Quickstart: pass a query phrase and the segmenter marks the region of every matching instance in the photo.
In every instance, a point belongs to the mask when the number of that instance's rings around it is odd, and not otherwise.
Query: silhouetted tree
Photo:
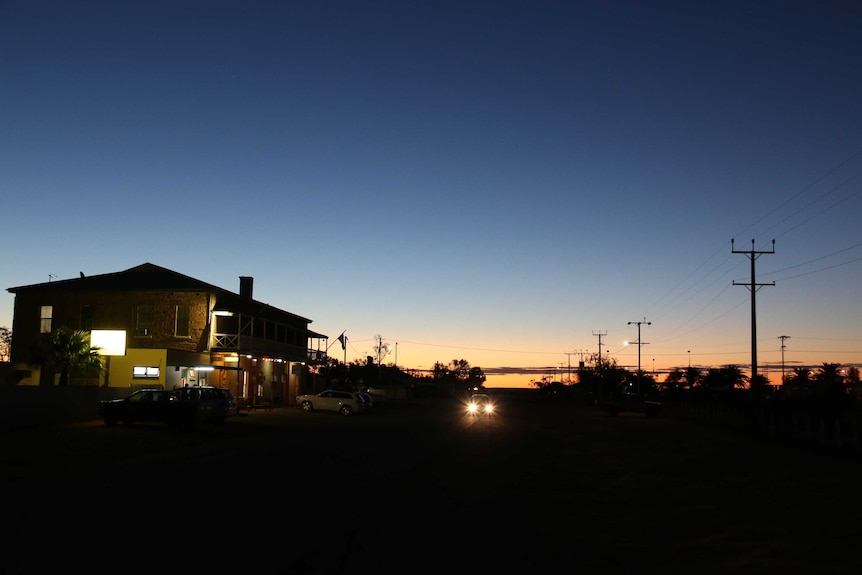
[[[353,382],[350,381],[349,366],[341,362],[336,358],[332,356],[327,356],[325,365],[320,368],[319,374],[323,379],[325,384],[320,387],[340,388],[349,387]]]
[[[467,360],[463,359],[453,359],[448,365],[438,361],[434,365],[432,369],[433,382],[437,385],[438,389],[459,395],[466,393],[468,388],[485,386],[486,376],[481,368],[471,366]]]
[[[669,372],[664,383],[668,389],[675,389],[692,388],[700,384],[701,376],[701,371],[697,368],[693,367],[681,368],[678,367]]]
[[[844,377],[840,370],[841,369],[841,365],[837,363],[828,363],[824,362],[820,367],[814,377],[815,381],[822,384],[843,384]]]
[[[687,387],[692,388],[697,386],[701,383],[703,376],[703,372],[699,368],[695,367],[687,367],[684,373],[684,377]]]
[[[469,379],[470,363],[463,359],[453,359],[448,366],[449,371],[457,382],[465,382]]]
[[[441,362],[437,361],[434,365],[432,371],[434,381],[439,383],[444,381],[448,379],[449,375],[449,370],[447,366]]]
[[[668,372],[665,378],[664,383],[666,388],[671,389],[678,389],[683,387],[684,377],[682,369],[677,367]]]
[[[47,350],[46,363],[60,372],[59,385],[63,386],[68,385],[70,374],[79,372],[98,373],[102,371],[101,358],[96,347],[92,347],[90,343],[90,332],[81,330],[72,330],[65,327],[60,327],[51,334],[50,343]]]
[[[8,327],[0,327],[0,362],[6,362],[10,361],[12,332]]]
[[[597,399],[622,390],[631,375],[627,370],[618,366],[616,359],[604,357],[600,363],[597,362],[591,366],[579,369],[578,374],[579,384],[591,392],[596,394]]]
[[[732,389],[738,387],[744,387],[749,378],[741,370],[737,365],[728,365],[718,368],[709,368],[705,374],[701,377],[701,386],[715,389],[724,388]]]
[[[473,366],[469,369],[467,382],[470,387],[483,387],[486,380],[486,377],[484,373],[481,368]]]
[[[819,369],[814,375],[814,380],[819,393],[826,397],[839,397],[845,395],[844,382],[844,376],[841,372],[841,365],[836,363],[828,363],[824,362]]]
[[[646,395],[650,395],[656,392],[656,382],[653,376],[642,370],[640,371],[630,372],[627,370],[623,370],[624,381],[630,392],[633,391]]]
[[[767,376],[759,373],[750,379],[750,386],[753,397],[759,399],[764,398],[768,393],[770,389],[770,383]]]
[[[787,377],[786,385],[790,388],[797,390],[806,389],[811,385],[811,370],[804,367],[797,367],[793,369],[793,374]]]

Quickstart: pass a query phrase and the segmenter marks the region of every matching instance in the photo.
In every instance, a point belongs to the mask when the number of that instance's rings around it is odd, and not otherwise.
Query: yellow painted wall
[[[40,365],[16,364],[12,368],[24,372],[29,372],[31,377],[26,377],[20,380],[16,385],[21,386],[38,386],[40,381],[41,373],[41,369]]]
[[[125,356],[106,356],[105,364],[109,370],[107,377],[109,387],[131,388],[135,384],[158,384],[166,388],[166,362],[167,350],[161,349],[127,348]],[[160,367],[158,379],[133,379],[133,366]],[[100,381],[104,385],[105,374]]]

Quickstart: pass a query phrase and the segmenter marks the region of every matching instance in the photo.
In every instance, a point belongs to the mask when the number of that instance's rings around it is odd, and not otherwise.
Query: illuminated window
[[[188,337],[190,334],[190,308],[187,306],[176,306],[175,325],[175,335],[179,337]]]
[[[160,375],[160,369],[158,366],[154,367],[150,366],[133,366],[133,379],[158,379]]]
[[[152,313],[152,305],[138,305],[136,312],[136,326],[135,335],[140,336],[146,336],[151,335]]]
[[[40,311],[40,333],[51,333],[53,306],[41,306]]]

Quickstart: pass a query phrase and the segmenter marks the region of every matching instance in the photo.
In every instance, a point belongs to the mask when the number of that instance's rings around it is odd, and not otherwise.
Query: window
[[[40,311],[40,333],[51,333],[52,323],[53,306],[41,306]]]
[[[256,338],[264,339],[266,335],[266,321],[261,319],[255,318],[253,321],[253,331],[252,336]]]
[[[154,367],[150,366],[133,366],[133,379],[158,379],[160,375],[160,368],[157,366]]]
[[[152,305],[138,305],[136,312],[136,323],[135,336],[146,336],[151,335],[152,321]]]
[[[93,322],[94,311],[93,306],[89,305],[81,305],[80,324],[80,329],[86,331],[91,331]]]
[[[187,306],[176,306],[175,325],[175,336],[182,337],[188,337],[190,334],[190,308]]]

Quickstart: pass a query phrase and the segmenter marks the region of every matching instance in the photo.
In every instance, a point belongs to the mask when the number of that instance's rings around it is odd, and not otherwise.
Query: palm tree
[[[688,388],[693,388],[701,382],[703,375],[700,369],[693,367],[687,367],[684,373],[684,379]]]
[[[837,363],[830,363],[824,362],[814,376],[820,390],[825,396],[841,396],[845,394],[844,383],[844,375],[841,371],[841,365]]]
[[[717,388],[729,388],[744,387],[749,378],[741,370],[737,365],[727,365],[720,368],[709,368],[703,377],[701,382],[704,387]]]
[[[815,376],[815,380],[823,384],[843,384],[844,375],[840,373],[840,364],[834,363],[823,363],[819,369]]]
[[[90,346],[90,335],[88,331],[76,330],[62,327],[51,333],[50,345],[47,351],[47,363],[60,371],[59,386],[68,385],[69,378],[71,373],[81,371],[102,371],[101,357],[98,352],[99,348]]]
[[[668,372],[664,381],[664,384],[667,389],[678,389],[682,387],[682,383],[684,379],[683,371],[679,368],[674,368]]]
[[[792,387],[796,389],[804,389],[808,387],[811,382],[811,371],[809,368],[801,367],[797,367],[793,369],[793,374],[788,379],[787,383]]]

